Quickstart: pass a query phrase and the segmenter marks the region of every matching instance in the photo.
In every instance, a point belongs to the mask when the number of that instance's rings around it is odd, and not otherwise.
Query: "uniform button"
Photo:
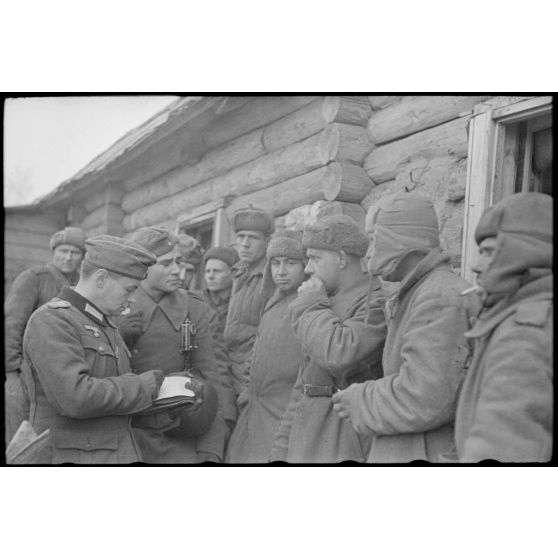
[[[104,348],[103,346],[99,346],[99,352],[103,353],[104,349]]]
[[[136,354],[139,352],[138,349],[133,349],[133,353]]]

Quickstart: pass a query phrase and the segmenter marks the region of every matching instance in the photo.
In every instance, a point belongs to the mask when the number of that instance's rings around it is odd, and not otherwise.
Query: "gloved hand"
[[[165,377],[165,373],[159,369],[153,369],[144,372],[141,374],[151,374],[155,380],[155,389],[152,395],[153,399],[154,399],[158,396],[160,389]]]
[[[200,463],[208,462],[217,463],[221,463],[221,459],[215,454],[208,452],[202,451],[198,451],[197,454],[197,462]]]
[[[135,310],[121,316],[118,327],[120,333],[127,345],[137,336],[143,333],[143,329],[142,310]]]

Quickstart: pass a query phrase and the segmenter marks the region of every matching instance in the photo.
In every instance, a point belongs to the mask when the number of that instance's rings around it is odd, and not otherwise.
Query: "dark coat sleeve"
[[[32,270],[26,270],[15,279],[6,298],[4,309],[5,315],[5,372],[11,372],[19,370],[23,356],[22,351],[22,347],[23,337],[26,325],[31,315],[38,305],[40,288],[38,275]]]
[[[316,364],[338,377],[342,377],[354,367],[355,363],[366,358],[380,360],[386,336],[386,327],[384,314],[380,306],[372,307],[368,321],[365,299],[349,310],[346,318],[341,318],[332,311],[330,301],[327,296],[314,293],[305,293],[294,300],[290,306],[293,327],[302,344],[304,351],[310,355]]]
[[[347,391],[351,398],[350,417],[354,427],[359,433],[386,435],[427,431],[447,423],[454,418],[458,390],[463,378],[465,364],[470,354],[470,347],[464,336],[469,326],[467,313],[462,303],[455,297],[443,297],[439,294],[429,290],[415,300],[405,327],[401,348],[401,365],[398,372],[387,375],[380,379],[350,386]]]
[[[51,311],[39,311],[33,315],[24,337],[24,352],[43,388],[49,402],[59,414],[73,418],[90,418],[113,415],[126,415],[149,407],[158,390],[156,380],[152,372],[147,372],[138,376],[131,373],[113,377],[97,378],[92,374],[91,365],[86,358],[85,351],[80,342],[80,337],[75,327],[63,318],[64,311],[55,310]]]
[[[536,462],[550,460],[552,452],[553,393],[552,326],[550,322],[543,327],[524,324],[513,324],[513,316],[495,332],[485,353],[484,374],[480,388],[480,397],[476,405],[475,419],[464,445],[464,450],[460,458],[460,462],[475,462],[485,459],[494,459],[505,462]]]
[[[219,320],[217,315],[213,310],[209,308],[210,312],[208,313],[209,323],[213,341],[213,346],[217,364],[219,380],[218,388],[223,410],[223,417],[226,422],[233,425],[237,419],[236,398],[232,382],[232,374],[230,370],[230,364],[224,341],[223,334],[219,330]]]
[[[190,302],[191,306],[191,321],[196,324],[196,342],[197,348],[193,352],[191,363],[193,367],[198,368],[203,379],[212,384],[218,392],[219,398],[217,415],[209,431],[202,436],[196,439],[196,451],[201,452],[207,452],[216,455],[221,459],[223,458],[227,429],[223,415],[222,390],[220,372],[214,352],[209,317],[212,312],[211,308],[205,303],[192,297]]]

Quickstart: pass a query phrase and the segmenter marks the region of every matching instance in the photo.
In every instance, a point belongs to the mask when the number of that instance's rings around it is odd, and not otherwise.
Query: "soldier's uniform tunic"
[[[138,376],[131,373],[127,349],[118,331],[97,308],[69,287],[64,287],[59,296],[40,308],[31,316],[24,336],[22,374],[30,399],[30,422],[38,435],[49,427],[52,441],[39,462],[46,463],[116,464],[140,461],[142,456],[132,434],[130,414],[148,408],[159,390],[153,372]]]
[[[14,281],[9,291],[4,305],[5,321],[5,369],[6,375],[5,398],[5,430],[6,444],[11,439],[22,420],[27,418],[29,403],[23,389],[19,374],[23,357],[22,346],[24,331],[31,314],[38,308],[56,296],[64,286],[76,284],[80,274],[76,273],[67,276],[61,273],[53,264],[49,264],[42,266],[35,266],[21,273]]]
[[[140,285],[136,292],[132,310],[142,310],[143,333],[127,341],[132,354],[131,363],[134,372],[139,373],[154,368],[162,369],[166,374],[186,369],[185,355],[180,352],[180,326],[188,316],[195,328],[195,343],[198,347],[192,351],[191,365],[200,379],[210,383],[217,389],[221,401],[222,393],[222,384],[212,344],[210,325],[211,309],[194,293],[180,289],[164,296],[158,303]],[[134,430],[146,462],[151,463],[196,463],[198,452],[210,453],[222,459],[227,432],[220,400],[217,415],[209,431],[198,439],[170,437],[164,432],[178,425],[179,418],[165,412],[146,417],[135,417],[133,422]]]

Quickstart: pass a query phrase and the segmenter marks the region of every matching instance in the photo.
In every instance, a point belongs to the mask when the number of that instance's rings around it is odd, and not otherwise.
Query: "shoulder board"
[[[515,315],[515,319],[516,323],[541,327],[547,322],[548,316],[552,306],[552,300],[540,300],[538,301],[526,302],[518,306]]]
[[[64,300],[52,300],[45,305],[49,308],[57,309],[60,308],[68,308],[72,305],[70,303]]]

